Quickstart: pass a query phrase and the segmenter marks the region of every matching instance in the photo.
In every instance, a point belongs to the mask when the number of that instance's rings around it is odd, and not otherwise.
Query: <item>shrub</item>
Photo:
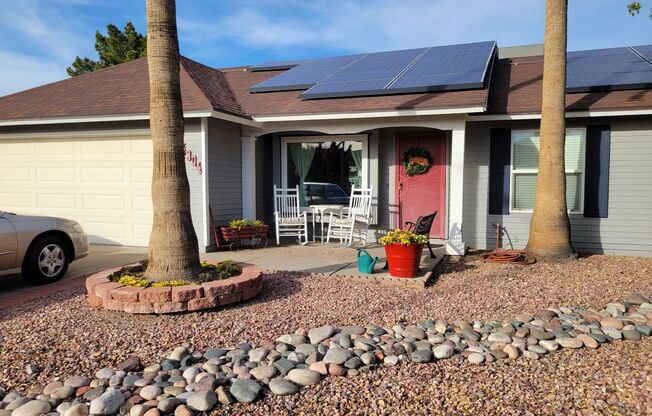
[[[251,220],[244,218],[242,219],[233,219],[229,221],[228,226],[228,227],[232,228],[236,228],[251,227],[260,226],[264,225],[262,221],[260,220]]]
[[[415,244],[423,244],[427,243],[428,239],[425,235],[419,235],[407,230],[397,229],[390,231],[379,239],[379,243],[383,245],[400,244],[404,245]]]

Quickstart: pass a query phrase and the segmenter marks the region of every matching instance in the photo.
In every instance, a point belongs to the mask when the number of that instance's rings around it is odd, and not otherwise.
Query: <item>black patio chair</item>
[[[425,235],[428,239],[427,245],[430,253],[430,257],[434,259],[436,258],[430,243],[429,239],[430,231],[434,222],[435,218],[439,211],[435,211],[428,215],[418,217],[415,223],[409,221],[405,223],[406,229],[420,235]]]

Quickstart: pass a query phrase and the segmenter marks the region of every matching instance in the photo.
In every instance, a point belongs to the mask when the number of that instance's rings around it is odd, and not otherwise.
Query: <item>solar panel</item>
[[[652,45],[641,45],[639,46],[635,46],[631,47],[631,48],[649,62],[652,62]]]
[[[432,47],[412,65],[403,72],[386,90],[391,93],[399,93],[460,89],[482,88],[484,84],[485,77],[496,47],[496,41],[488,41],[468,44]]]
[[[341,70],[322,80],[302,94],[301,97],[306,99],[315,98],[338,97],[343,96],[347,97],[374,94],[381,92],[412,63],[428,49],[426,48],[413,49],[387,52],[371,53],[345,67]]]
[[[254,85],[249,88],[249,92],[258,93],[262,92],[283,91],[308,89],[323,79],[364,56],[363,54],[328,58],[314,59],[299,65],[288,70],[269,79]]]
[[[632,48],[623,47],[614,48],[569,52],[567,56],[567,92],[576,92],[594,91],[620,89],[643,88],[652,86],[652,65],[641,57]],[[640,47],[643,56],[646,52],[646,47]]]
[[[297,60],[275,61],[270,61],[251,66],[247,70],[253,72],[264,71],[285,70],[290,69],[308,61],[309,60]]]

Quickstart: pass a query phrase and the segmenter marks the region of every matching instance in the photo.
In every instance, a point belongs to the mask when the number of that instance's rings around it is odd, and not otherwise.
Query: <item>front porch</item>
[[[366,274],[358,271],[357,262],[357,249],[352,247],[346,247],[336,244],[320,244],[311,243],[302,246],[288,240],[280,246],[273,244],[263,249],[244,249],[236,251],[222,251],[202,254],[202,259],[209,261],[233,260],[239,262],[251,263],[264,270],[273,271],[286,271],[299,272],[313,275],[349,277],[353,279],[360,279],[378,283],[422,288],[431,283],[435,276],[433,272],[438,263],[442,260],[445,254],[445,247],[443,243],[433,244],[433,249],[436,259],[430,258],[427,248],[424,249],[420,266],[420,272],[416,278],[395,278],[390,276],[388,270],[382,269],[386,261],[384,248],[376,243],[368,244],[366,250],[374,257],[379,257],[372,274]]]
[[[447,255],[464,255],[466,247],[462,234],[464,154],[466,121],[458,116],[416,117],[397,119],[364,119],[282,122],[262,128],[245,127],[242,133],[242,212],[244,217],[260,219],[274,227],[272,190],[274,185],[280,187],[325,188],[334,185],[348,194],[353,187],[373,188],[372,217],[367,242],[372,244],[389,229],[402,228],[406,221],[415,221],[417,216],[439,211],[430,236],[432,242],[441,242]],[[405,177],[401,160],[404,151],[412,146],[424,147],[421,137],[432,137],[433,142],[442,143],[431,148],[434,161],[430,174],[419,177],[417,182],[433,184],[432,188],[411,196],[412,205],[406,209],[403,195],[405,188]],[[298,150],[308,150],[308,161],[296,159],[302,155]],[[302,168],[297,162],[308,165]]]

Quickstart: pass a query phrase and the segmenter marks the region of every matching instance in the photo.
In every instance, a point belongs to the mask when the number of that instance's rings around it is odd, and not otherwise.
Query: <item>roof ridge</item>
[[[237,111],[230,110],[223,108],[218,103],[219,101],[204,84],[204,80],[196,72],[191,65],[196,65],[205,69],[213,74],[218,74],[223,77],[224,73],[217,69],[193,60],[184,56],[180,56],[180,61],[181,65],[188,74],[195,84],[200,90],[205,98],[207,99],[214,110],[250,119],[252,118],[244,109],[242,105],[238,100],[227,81],[223,78],[224,82],[224,86],[228,91],[229,97],[237,107]]]

